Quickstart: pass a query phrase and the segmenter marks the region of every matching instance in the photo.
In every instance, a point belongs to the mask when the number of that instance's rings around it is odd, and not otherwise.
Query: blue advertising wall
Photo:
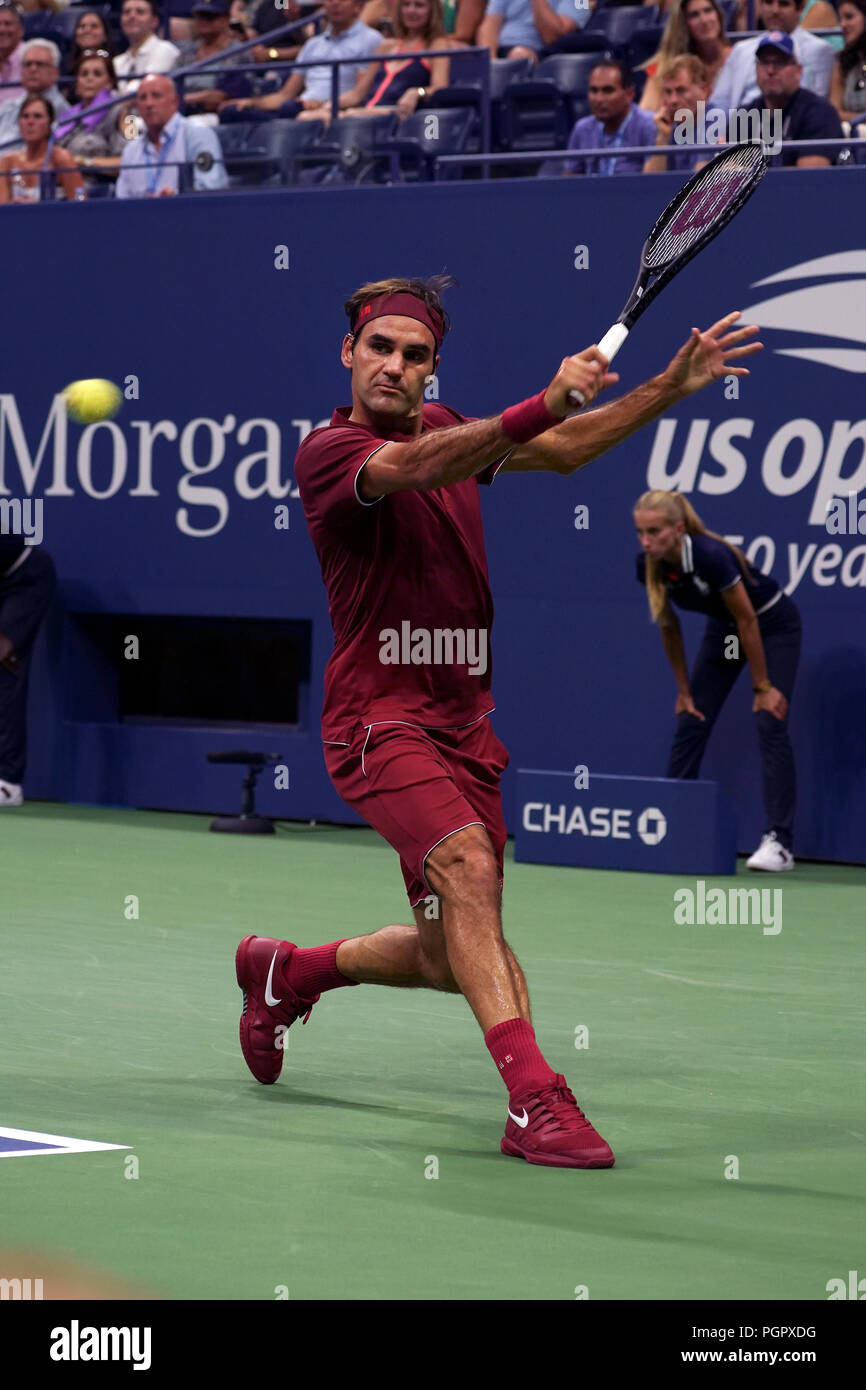
[[[240,774],[205,763],[207,750],[250,745],[279,750],[291,772],[288,792],[262,782],[258,809],[278,816],[351,820],[326,778],[318,736],[322,673],[331,645],[325,595],[293,480],[293,457],[302,435],[350,400],[348,375],[339,362],[344,298],[368,279],[449,270],[461,283],[446,296],[454,327],[442,354],[439,397],[467,415],[491,414],[545,386],[564,356],[598,339],[616,316],[630,287],[641,239],[678,183],[676,175],[601,180],[529,180],[407,188],[312,191],[4,210],[6,356],[0,388],[0,497],[44,500],[44,544],[57,562],[61,594],[40,641],[31,697],[28,797],[182,809],[234,809]],[[496,727],[512,752],[504,799],[512,816],[516,767],[567,769],[581,763],[603,774],[663,775],[674,722],[675,687],[634,575],[633,500],[649,485],[686,491],[709,527],[740,541],[790,592],[804,615],[804,653],[790,719],[800,782],[795,848],[802,856],[866,861],[866,534],[827,533],[827,499],[866,492],[866,182],[860,169],[772,173],[742,215],[651,307],[616,360],[624,391],[662,368],[690,330],[738,307],[761,326],[766,349],[738,390],[715,384],[574,476],[501,476],[483,499],[496,616],[493,640]],[[308,619],[312,625],[311,671],[297,730],[215,730],[118,722],[99,663],[83,661],[67,614],[110,612]],[[717,726],[701,775],[718,781],[739,814],[739,849],[754,849],[762,827],[757,744],[744,677]],[[57,394],[70,379],[95,376],[138,383],[115,423],[83,429],[66,421]],[[701,620],[685,616],[684,640],[694,654]],[[274,526],[278,505],[289,506],[289,530]],[[575,528],[577,506],[588,506],[588,527]]]

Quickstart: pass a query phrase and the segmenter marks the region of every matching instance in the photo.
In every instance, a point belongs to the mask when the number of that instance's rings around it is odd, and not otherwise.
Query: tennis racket
[[[769,166],[762,144],[745,143],[726,148],[686,182],[660,215],[643,246],[638,277],[619,318],[598,343],[600,351],[611,362],[636,322],[664,287],[703,249],[714,239],[743,207],[755,191]],[[568,400],[577,407],[586,404],[582,392],[571,390]]]

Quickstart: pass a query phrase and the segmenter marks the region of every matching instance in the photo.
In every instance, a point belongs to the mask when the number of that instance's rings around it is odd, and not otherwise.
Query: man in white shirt
[[[801,86],[824,98],[828,97],[835,53],[830,44],[799,26],[805,0],[761,0],[760,16],[767,30],[788,33],[793,39],[798,61],[802,68]],[[765,35],[760,34],[755,37],[736,43],[722,69],[710,98],[710,103],[726,111],[745,108],[762,99],[756,78],[756,52]]]
[[[118,90],[124,94],[136,91],[142,76],[146,74],[169,72],[179,64],[180,52],[176,45],[155,36],[161,19],[154,0],[124,0],[121,12],[121,28],[129,43],[129,49],[114,59],[114,65],[118,78],[132,79],[118,82]]]
[[[176,86],[168,76],[152,75],[141,79],[136,96],[136,105],[146,129],[144,134],[128,142],[121,157],[121,168],[116,187],[116,198],[159,197],[178,193],[181,186],[181,163],[191,163],[192,186],[197,192],[225,188],[228,182],[218,139],[214,131],[179,115]],[[196,167],[194,162],[199,155],[211,156],[210,167]]]

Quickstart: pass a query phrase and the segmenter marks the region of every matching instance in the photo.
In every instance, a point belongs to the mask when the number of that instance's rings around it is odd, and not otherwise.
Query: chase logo
[[[638,818],[637,827],[637,832],[641,840],[648,845],[658,845],[664,838],[667,831],[667,822],[665,817],[659,809],[653,807],[645,809]]]
[[[866,349],[841,344],[866,344],[866,250],[852,250],[822,257],[794,266],[754,283],[752,288],[794,281],[819,281],[763,300],[743,310],[743,321],[757,324],[763,329],[774,329],[796,334],[802,339],[835,339],[835,345],[826,346],[820,341],[809,341],[806,345],[774,348],[776,353],[802,359],[848,372],[866,373]]]

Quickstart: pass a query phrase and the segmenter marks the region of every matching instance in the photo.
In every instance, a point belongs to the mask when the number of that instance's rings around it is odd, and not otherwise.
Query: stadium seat
[[[596,34],[603,35],[606,39],[606,46],[624,56],[635,32],[645,28],[656,27],[658,23],[658,12],[654,6],[639,6],[630,5],[609,9],[596,9],[582,32],[587,35]]]
[[[40,38],[54,42],[60,51],[63,58],[71,46],[71,40],[62,29],[60,22],[62,15],[47,11],[38,11],[22,15],[22,20],[24,35],[24,41]]]
[[[393,181],[414,182],[434,179],[434,161],[436,156],[466,152],[467,142],[478,120],[476,110],[469,108],[451,109],[416,111],[400,123],[397,133],[381,142],[380,148],[391,156],[390,175]],[[460,170],[447,168],[443,172],[444,177],[460,177]],[[431,127],[431,118],[435,118],[436,125]]]
[[[720,6],[725,17],[726,27],[729,33],[732,31],[738,8],[738,0],[719,0]]]
[[[664,31],[664,26],[652,26],[637,29],[629,42],[627,53],[628,62],[633,69],[648,61],[659,49]]]
[[[280,183],[293,172],[295,153],[309,147],[324,128],[323,122],[300,122],[278,118],[270,121],[233,123],[216,126],[216,131],[223,154],[230,187],[237,187]]]
[[[398,120],[396,114],[384,112],[375,116],[343,116],[331,122],[307,149],[296,154],[294,160],[299,169],[297,180],[299,184],[332,183],[359,183],[380,181],[387,166],[387,155],[380,146],[396,131]]]
[[[507,149],[515,151],[556,149],[564,147],[575,120],[586,112],[586,97],[589,75],[598,58],[598,53],[556,53],[543,59],[529,78],[510,83],[503,96],[501,126],[502,145]]]
[[[23,15],[24,32],[27,38],[40,36],[36,30],[31,32],[32,22],[41,19],[52,30],[57,32],[70,48],[73,44],[75,29],[83,12],[95,11],[101,15],[111,30],[112,12],[110,5],[97,3],[73,5],[53,13],[46,11],[38,11]],[[126,46],[125,38],[122,45]]]
[[[496,150],[501,148],[501,103],[504,92],[509,84],[529,76],[533,65],[529,59],[492,60],[490,67],[491,130],[492,148]],[[477,113],[479,121],[475,132],[479,131],[482,106],[482,90],[480,78],[467,82],[450,83],[448,87],[434,93],[429,100],[436,108],[467,108]]]

